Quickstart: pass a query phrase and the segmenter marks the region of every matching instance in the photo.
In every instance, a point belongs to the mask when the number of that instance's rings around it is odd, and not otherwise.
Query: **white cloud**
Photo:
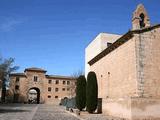
[[[18,25],[22,23],[24,21],[13,19],[14,18],[10,19],[12,18],[5,20],[4,22],[0,23],[0,31],[8,32],[9,31],[14,30],[17,26]]]

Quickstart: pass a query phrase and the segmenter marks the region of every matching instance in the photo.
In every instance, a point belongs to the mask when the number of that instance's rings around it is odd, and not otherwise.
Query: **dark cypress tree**
[[[86,81],[85,76],[81,75],[80,75],[77,80],[76,95],[76,107],[81,111],[85,108],[86,104]]]
[[[97,80],[95,72],[92,72],[92,71],[88,73],[87,79],[86,94],[86,104],[87,110],[89,113],[93,113],[96,109],[97,108],[98,96],[98,89]]]

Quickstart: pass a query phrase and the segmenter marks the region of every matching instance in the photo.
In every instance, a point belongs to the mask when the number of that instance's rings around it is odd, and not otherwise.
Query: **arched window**
[[[140,24],[140,28],[146,27],[145,26],[144,19],[145,17],[143,13],[141,13],[139,17],[140,17],[139,24]]]

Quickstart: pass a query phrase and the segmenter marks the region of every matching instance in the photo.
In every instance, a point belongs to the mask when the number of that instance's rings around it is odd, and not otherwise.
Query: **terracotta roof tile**
[[[25,72],[28,71],[37,71],[44,72],[48,72],[45,70],[40,68],[32,67],[31,68],[27,68],[24,70]]]

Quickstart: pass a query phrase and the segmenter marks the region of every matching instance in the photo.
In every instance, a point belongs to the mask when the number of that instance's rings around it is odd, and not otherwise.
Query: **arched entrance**
[[[34,104],[39,104],[40,102],[40,89],[35,87],[31,88],[30,88],[28,92],[28,102]]]

